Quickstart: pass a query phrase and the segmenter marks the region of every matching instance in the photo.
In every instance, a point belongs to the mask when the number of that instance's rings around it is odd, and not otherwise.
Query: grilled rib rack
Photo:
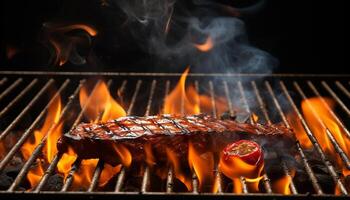
[[[153,115],[159,113],[165,97],[176,84],[181,74],[157,73],[140,73],[48,72],[17,72],[5,71],[0,73],[0,96],[1,106],[0,110],[1,128],[0,141],[4,140],[15,131],[22,133],[15,140],[13,146],[1,157],[0,165],[1,173],[19,152],[22,145],[33,135],[33,131],[38,129],[55,97],[61,95],[64,105],[60,119],[67,121],[70,127],[74,126],[84,119],[83,113],[85,108],[79,109],[79,90],[87,81],[97,83],[105,80],[111,91],[120,91],[123,95],[128,115]],[[194,84],[199,92],[208,94],[211,99],[211,114],[215,117],[219,116],[216,99],[218,96],[226,98],[227,110],[231,112],[238,107],[248,112],[255,112],[259,117],[259,122],[266,123],[274,123],[281,122],[290,127],[287,114],[292,113],[300,120],[307,135],[333,184],[337,186],[341,195],[347,196],[349,192],[348,187],[337,171],[335,165],[321,147],[300,109],[300,102],[304,99],[317,96],[327,96],[335,101],[339,110],[330,112],[344,129],[348,133],[350,111],[347,105],[350,98],[350,75],[313,75],[279,74],[270,75],[260,74],[190,74],[187,81]],[[287,196],[273,193],[269,174],[264,175],[262,183],[264,190],[260,193],[250,193],[242,177],[243,194],[235,194],[225,191],[221,181],[222,175],[217,171],[218,190],[217,194],[207,193],[200,193],[198,189],[198,180],[194,174],[192,183],[193,191],[177,193],[173,191],[174,173],[170,168],[162,191],[151,191],[151,176],[154,176],[149,168],[145,168],[139,188],[135,191],[127,191],[124,187],[128,177],[125,169],[121,170],[116,179],[113,191],[98,191],[98,181],[103,169],[103,163],[99,162],[94,172],[91,183],[86,191],[70,191],[74,176],[68,176],[60,191],[44,191],[49,178],[54,172],[61,155],[57,153],[37,185],[33,190],[24,192],[19,190],[31,166],[39,156],[47,138],[45,136],[8,187],[0,191],[0,196],[11,198],[32,197],[51,197],[55,195],[64,195],[68,197],[88,197],[103,198],[110,197],[137,198],[141,196],[154,199],[167,198],[232,198],[232,196],[245,198],[266,197],[284,198]],[[292,179],[290,186],[291,193],[288,198],[301,198],[310,196],[323,197],[334,197],[333,190],[322,185],[310,162],[313,158],[308,157],[307,152],[297,140],[296,145],[301,162],[310,184],[310,191],[300,192],[300,188],[305,187]],[[350,170],[350,159],[327,128],[327,133],[334,148],[339,155],[345,167]],[[290,169],[282,162],[281,164],[286,176],[290,176]],[[79,164],[75,163],[70,172],[72,174],[79,169]],[[57,88],[53,94],[47,95],[53,87]],[[55,126],[53,124],[49,131]]]

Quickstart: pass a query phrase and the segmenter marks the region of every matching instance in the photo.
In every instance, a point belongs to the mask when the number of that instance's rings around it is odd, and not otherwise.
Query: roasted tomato
[[[252,141],[246,140],[242,140],[235,142],[228,145],[223,149],[220,160],[219,167],[220,171],[228,177],[232,178],[237,178],[242,176],[249,178],[255,178],[259,177],[263,167],[263,152],[260,146],[256,143]]]

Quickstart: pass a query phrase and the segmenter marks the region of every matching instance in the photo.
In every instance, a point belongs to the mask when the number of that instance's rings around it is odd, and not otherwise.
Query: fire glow
[[[84,109],[84,115],[92,122],[104,122],[108,120],[117,118],[126,115],[125,111],[122,107],[112,96],[109,91],[108,87],[106,83],[102,81],[103,82],[98,82],[92,92],[89,94],[87,87],[82,87],[79,94],[79,97],[81,108]],[[115,167],[105,164],[100,176],[99,181],[99,186],[101,187],[107,184],[110,179],[115,175],[120,172],[122,166],[130,166],[132,159],[130,152],[123,146],[119,145],[120,146],[114,146],[115,153],[120,157],[122,165],[115,166]],[[98,162],[98,159],[89,159],[85,160],[82,160],[79,169],[73,176],[73,189],[86,188],[91,184],[93,174]],[[64,174],[65,179],[67,177],[69,172],[72,165],[75,161],[77,157],[73,150],[69,148],[68,153],[64,154],[58,164],[58,171]]]
[[[330,131],[332,135],[346,155],[350,157],[350,140],[346,136],[345,130],[341,126],[331,113],[334,112],[335,102],[329,98],[321,97],[315,97],[304,100],[301,105],[304,117],[307,123],[321,147],[324,152],[330,156],[337,164],[340,169],[341,169],[344,176],[348,176],[350,172],[342,163],[342,161],[339,155],[334,148],[334,147],[327,134],[327,131]],[[290,117],[291,124],[295,132],[297,137],[301,144],[305,148],[311,148],[312,144],[308,138],[304,130],[300,121],[291,120]]]
[[[188,191],[193,191],[192,176],[189,171],[196,175],[198,179],[200,192],[217,192],[216,178],[215,173],[217,169],[233,181],[233,192],[238,193],[242,193],[243,187],[241,180],[243,176],[250,192],[259,192],[259,182],[263,177],[264,169],[264,165],[259,166],[251,165],[239,159],[235,159],[228,163],[222,162],[222,160],[216,160],[218,152],[205,151],[201,148],[197,148],[195,141],[188,141],[188,156],[185,163],[170,148],[166,148],[167,164],[173,170],[174,178],[178,179],[186,187]],[[51,163],[53,158],[57,153],[56,145],[57,141],[62,134],[63,123],[60,120],[62,106],[60,97],[58,97],[49,108],[45,121],[40,130],[34,131],[35,142],[31,141],[25,144],[22,149],[23,157],[27,160],[35,148],[40,142],[47,132],[51,132],[48,136],[46,145],[43,150],[45,158],[39,160],[29,173],[27,177],[31,184],[31,188],[35,187],[43,175],[47,163]],[[110,91],[109,85],[102,81],[98,81],[93,89],[89,88],[85,85],[81,88],[79,95],[79,100],[82,111],[87,121],[94,122],[104,122],[126,115],[124,108],[113,96]],[[211,112],[213,104],[212,97],[205,94],[199,94],[196,88],[192,85],[186,86],[186,79],[190,69],[187,69],[182,75],[176,86],[165,99],[163,112],[173,114],[197,114],[203,112]],[[131,167],[133,158],[131,153],[124,145],[115,145],[114,148],[115,153],[120,160],[120,164],[116,166],[105,164],[99,178],[98,187],[103,187],[114,177],[120,172],[122,167]],[[78,170],[74,172],[72,185],[69,189],[76,190],[85,189],[89,187],[99,161],[98,159],[80,160]],[[73,165],[77,164],[77,156],[72,147],[68,151],[62,155],[57,165],[57,171],[66,179],[70,174]],[[290,194],[289,186],[291,181],[291,176],[286,176],[275,182],[273,186],[273,191],[277,193]],[[145,152],[145,163],[153,170],[157,172],[157,159],[154,154],[152,147],[146,144],[143,148]],[[223,112],[227,106],[227,102],[219,96],[214,98],[218,113]],[[156,173],[162,180],[166,177],[163,172],[167,170],[167,168]],[[258,120],[258,116],[253,113],[252,119],[255,124]],[[53,124],[57,124],[55,129],[51,131],[48,130]],[[218,164],[218,169],[214,168]],[[114,92],[118,95],[118,91]]]
[[[71,24],[67,25],[57,24],[43,24],[47,32],[48,41],[54,49],[55,53],[53,63],[61,66],[65,64],[71,57],[75,57],[73,60],[81,60],[77,64],[81,64],[82,59],[76,51],[76,45],[85,42],[84,38],[80,36],[69,36],[69,32],[76,30],[81,30],[88,34],[87,39],[88,43],[90,43],[90,37],[93,37],[97,35],[97,30],[92,27],[92,26],[84,24]]]
[[[194,45],[199,51],[206,52],[210,51],[214,46],[214,43],[212,37],[208,36],[206,40],[203,44],[194,44]]]
[[[55,126],[58,122],[59,124],[59,120],[61,113],[61,96],[56,96],[51,104],[48,109],[46,118],[40,130],[34,131],[34,140],[26,142],[22,147],[21,150],[23,158],[27,161],[36,147],[36,146],[40,144],[41,140],[48,134],[47,139],[46,145],[45,145],[43,150],[43,154],[46,155],[46,160],[50,163],[53,157],[57,152],[56,144],[58,139],[62,133],[62,123]],[[42,162],[42,159],[37,159],[36,165],[28,172],[27,177],[29,181],[32,188],[36,186],[41,177],[44,173]]]

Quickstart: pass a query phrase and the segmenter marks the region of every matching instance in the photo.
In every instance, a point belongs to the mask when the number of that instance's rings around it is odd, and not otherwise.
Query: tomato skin
[[[248,164],[258,166],[262,164],[263,162],[263,152],[260,146],[260,145],[253,141],[247,140],[239,140],[228,145],[223,149],[222,154],[223,152],[222,158],[225,162],[231,159],[240,158],[240,159]],[[239,154],[239,152],[232,153],[232,150],[236,148],[244,148],[243,144],[244,145],[254,148],[253,151],[250,152],[243,155],[244,154]]]

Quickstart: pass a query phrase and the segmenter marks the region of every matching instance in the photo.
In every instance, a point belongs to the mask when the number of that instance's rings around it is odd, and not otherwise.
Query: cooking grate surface
[[[124,107],[129,115],[145,116],[158,114],[162,107],[165,97],[175,86],[181,74],[151,73],[106,73],[54,72],[0,72],[0,142],[7,141],[15,132],[19,136],[12,140],[13,145],[6,149],[0,159],[0,172],[2,173],[18,154],[23,144],[33,137],[33,131],[39,129],[51,104],[58,95],[62,97],[63,106],[59,121],[65,121],[65,129],[69,130],[82,121],[86,121],[83,114],[86,107],[80,108],[79,103],[79,92],[83,85],[89,82],[94,87],[103,80],[107,83],[112,95],[116,96],[118,91],[123,97]],[[253,74],[190,74],[186,82],[194,84],[197,91],[201,94],[207,94],[211,100],[211,114],[215,117],[219,117],[219,106],[216,100],[218,96],[226,99],[225,109],[231,113],[237,108],[241,108],[248,112],[253,112],[258,116],[261,123],[282,123],[288,127],[292,127],[288,119],[288,114],[293,113],[300,122],[317,156],[326,170],[326,174],[332,181],[332,186],[338,188],[339,194],[348,195],[349,184],[341,177],[335,164],[322,148],[300,108],[301,101],[311,97],[323,96],[331,98],[337,104],[337,109],[332,111],[326,101],[322,102],[343,130],[346,137],[350,138],[350,134],[348,130],[350,113],[348,106],[350,97],[350,75],[327,75],[323,76],[309,75],[277,74],[273,75]],[[113,190],[104,191],[99,188],[99,178],[103,169],[104,163],[100,161],[97,165],[92,177],[90,186],[84,191],[72,191],[73,175],[79,168],[80,162],[76,161],[70,170],[70,174],[65,181],[60,191],[47,191],[45,187],[51,175],[55,173],[56,167],[62,155],[56,154],[46,169],[37,186],[30,191],[22,192],[26,177],[33,164],[39,158],[47,140],[46,135],[11,181],[8,187],[1,189],[0,194],[7,197],[13,193],[29,197],[39,192],[43,196],[58,195],[86,196],[97,197],[105,195],[110,198],[114,195],[135,198],[140,194],[154,199],[161,198],[163,194],[172,197],[197,198],[209,198],[218,195],[223,198],[229,198],[233,196],[246,198],[260,196],[271,196],[284,198],[284,195],[274,193],[271,185],[273,180],[267,172],[261,181],[262,193],[250,193],[244,178],[241,178],[243,195],[233,194],[225,189],[224,178],[222,174],[216,173],[218,189],[216,194],[199,193],[197,174],[193,174],[192,184],[193,192],[180,192],[174,191],[174,183],[175,179],[173,170],[170,169],[161,189],[153,190],[153,171],[146,166],[141,177],[139,187],[134,191],[130,191],[125,186],[130,175],[124,167],[115,177]],[[279,163],[285,175],[291,179],[290,189],[292,198],[312,196],[334,197],[334,188],[324,185],[314,168],[307,150],[297,141],[296,146],[302,167],[306,175],[309,186],[301,185],[291,175],[291,169],[283,162]],[[350,170],[350,162],[349,157],[331,131],[325,124],[321,123],[331,144],[340,158],[344,167]],[[50,126],[48,133],[56,128],[59,123],[55,123]],[[255,123],[251,117],[250,122]]]

